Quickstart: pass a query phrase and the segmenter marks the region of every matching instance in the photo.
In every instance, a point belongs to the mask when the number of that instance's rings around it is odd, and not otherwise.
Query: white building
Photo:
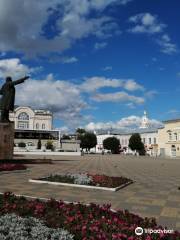
[[[9,117],[10,121],[14,121],[15,125],[15,129],[32,130],[45,130],[49,131],[52,130],[52,123],[53,117],[51,112],[50,111],[42,110],[33,110],[32,108],[28,107],[18,107],[16,108],[15,108],[14,112],[11,112]]]
[[[152,128],[149,123],[149,119],[148,119],[146,111],[145,110],[140,127],[135,129],[124,132],[121,130],[112,130],[107,134],[105,133],[101,134],[97,134],[97,141],[96,152],[99,153],[103,151],[103,140],[107,138],[108,137],[115,137],[118,139],[119,139],[121,147],[124,151],[124,153],[132,153],[128,145],[129,145],[129,140],[133,133],[139,133],[144,144],[146,150],[148,154],[156,156],[158,153],[158,147],[157,143],[158,133],[158,128]]]
[[[21,142],[26,143],[26,146],[31,146],[36,148],[38,140],[41,139],[42,146],[46,145],[47,141],[51,140],[52,141],[54,146],[58,147],[60,143],[59,138],[59,131],[55,130],[53,130],[53,126],[52,124],[53,120],[53,116],[51,112],[46,110],[34,110],[30,107],[26,107],[20,106],[21,107],[16,107],[14,111],[10,113],[9,117],[10,121],[13,121],[15,126],[15,145],[16,145]]]

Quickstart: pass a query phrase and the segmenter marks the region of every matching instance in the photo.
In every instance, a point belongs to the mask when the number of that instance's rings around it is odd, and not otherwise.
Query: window
[[[36,129],[39,129],[39,123],[36,123]]]
[[[146,144],[146,140],[147,139],[143,138],[143,143]]]
[[[45,129],[45,124],[42,124],[42,129]]]
[[[29,122],[19,121],[18,122],[18,128],[21,129],[28,129],[29,127]]]
[[[169,141],[173,140],[172,139],[172,135],[173,134],[169,133]]]
[[[29,119],[29,115],[27,113],[23,112],[19,114],[18,119],[20,120],[24,120],[28,121]]]
[[[156,144],[156,138],[154,138],[154,144]]]
[[[149,138],[149,144],[151,144],[151,138]]]
[[[174,140],[177,141],[177,133],[174,133]]]
[[[19,129],[28,129],[29,127],[29,115],[27,113],[23,112],[19,114],[18,117],[18,124],[17,124]]]

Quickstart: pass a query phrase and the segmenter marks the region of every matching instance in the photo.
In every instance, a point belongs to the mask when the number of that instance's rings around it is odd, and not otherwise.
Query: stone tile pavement
[[[180,230],[180,190],[177,189],[180,187],[180,159],[167,159],[144,157],[125,156],[113,155],[87,155],[80,157],[64,157],[62,156],[53,158],[53,164],[38,164],[28,165],[30,171],[25,173],[20,173],[0,174],[0,192],[11,191],[17,194],[27,195],[35,197],[51,198],[60,199],[68,201],[79,201],[85,203],[95,202],[96,204],[111,203],[113,209],[126,209],[143,217],[155,217],[158,223],[171,229]],[[136,182],[116,192],[110,192],[101,190],[84,189],[61,186],[55,186],[44,184],[28,183],[28,178],[37,178],[45,176],[52,173],[81,172],[87,172],[98,173],[114,176],[124,176],[135,181]]]

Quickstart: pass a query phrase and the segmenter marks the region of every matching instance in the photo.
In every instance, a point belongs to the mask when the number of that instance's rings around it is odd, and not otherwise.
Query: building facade
[[[50,111],[42,110],[33,110],[32,108],[28,107],[19,107],[15,108],[14,112],[11,112],[9,117],[11,122],[12,121],[13,121],[15,125],[15,129],[28,130],[41,130],[48,131],[52,130],[52,126],[53,116],[51,112]]]
[[[179,157],[180,155],[180,119],[176,119],[172,120],[164,121],[164,128],[158,130],[158,145],[159,155],[162,156],[175,157]]]
[[[103,147],[103,140],[109,137],[115,137],[120,140],[121,150],[126,154],[132,154],[133,152],[129,147],[129,140],[133,133],[139,133],[141,137],[142,142],[143,142],[147,153],[152,156],[157,156],[158,154],[158,129],[156,128],[152,128],[150,125],[149,120],[147,116],[147,112],[145,110],[142,119],[142,123],[141,121],[140,127],[133,130],[131,130],[124,132],[121,130],[112,131],[112,130],[107,133],[100,134],[96,134],[97,136],[97,141],[96,152],[101,152],[104,150]]]
[[[30,107],[28,107],[21,106],[15,108],[14,112],[10,112],[9,119],[14,122],[15,130],[15,145],[17,145],[21,142],[25,143],[27,147],[37,148],[37,143],[40,138],[43,147],[44,146],[48,143],[46,142],[52,140],[54,146],[57,147],[59,146],[59,131],[53,130],[53,126],[52,124],[53,120],[53,116],[51,112],[50,111],[42,110],[34,110]]]

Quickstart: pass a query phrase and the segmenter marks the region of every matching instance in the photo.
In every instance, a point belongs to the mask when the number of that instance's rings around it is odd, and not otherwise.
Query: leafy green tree
[[[95,134],[90,132],[85,132],[84,134],[80,134],[78,139],[81,141],[80,146],[83,149],[89,150],[97,145],[97,138]]]
[[[110,150],[113,154],[115,154],[119,153],[120,146],[120,142],[119,139],[118,139],[115,137],[110,137],[106,138],[103,142],[103,145],[104,149]]]
[[[25,148],[26,147],[26,143],[24,142],[19,142],[18,145],[18,147]]]
[[[54,151],[54,149],[53,142],[50,140],[48,140],[46,144],[46,149]]]
[[[63,140],[70,140],[71,139],[69,135],[63,134],[64,135],[60,138]]]
[[[134,151],[135,149],[139,154],[140,155],[145,155],[145,150],[144,145],[141,140],[140,134],[139,133],[135,133],[130,137],[129,141],[129,145],[130,149]]]
[[[76,131],[77,134],[82,134],[86,133],[86,130],[81,128],[77,128]]]

